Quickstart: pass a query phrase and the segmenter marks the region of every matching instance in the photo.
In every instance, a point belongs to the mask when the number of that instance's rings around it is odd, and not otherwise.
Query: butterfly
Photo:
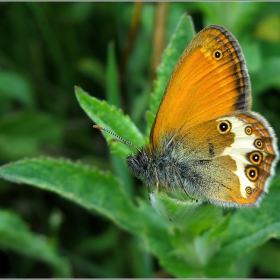
[[[156,186],[157,190],[164,189],[171,191],[177,189],[183,190],[190,198],[195,197],[213,204],[228,207],[247,207],[258,206],[264,195],[268,190],[269,183],[275,172],[275,168],[278,157],[277,140],[273,129],[264,117],[257,113],[251,111],[251,86],[245,60],[240,45],[232,34],[222,26],[210,25],[198,33],[183,52],[172,72],[157,112],[151,131],[148,145],[140,149],[124,139],[120,141],[132,146],[138,150],[136,154],[127,156],[127,164],[134,175],[143,180],[148,187]],[[95,125],[94,127],[112,133],[102,127]]]

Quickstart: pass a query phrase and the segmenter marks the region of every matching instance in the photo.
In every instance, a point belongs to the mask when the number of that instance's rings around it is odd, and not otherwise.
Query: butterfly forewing
[[[218,117],[237,110],[242,111],[249,110],[251,101],[250,90],[250,83],[244,58],[239,45],[234,37],[228,31],[221,27],[217,26],[209,26],[200,32],[193,40],[183,53],[173,71],[170,78],[161,103],[151,132],[150,139],[151,143],[155,146],[159,144],[160,138],[166,131],[174,130],[178,130],[184,127],[187,129],[209,119]]]

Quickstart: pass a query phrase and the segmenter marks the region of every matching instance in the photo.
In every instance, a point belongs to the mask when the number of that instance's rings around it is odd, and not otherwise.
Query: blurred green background
[[[58,158],[62,157],[76,160],[118,173],[114,164],[114,158],[110,158],[106,142],[100,133],[92,128],[92,123],[80,107],[74,93],[74,86],[78,85],[95,97],[105,99],[123,109],[147,136],[146,113],[157,67],[160,61],[162,52],[183,13],[187,13],[193,17],[195,30],[199,31],[209,24],[219,24],[230,30],[238,40],[243,49],[252,83],[253,99],[253,109],[264,115],[275,129],[277,135],[280,135],[280,3],[243,2],[229,3],[215,2],[179,3],[10,3],[0,3],[0,159],[1,165],[27,157],[49,156]],[[0,204],[2,209],[9,209],[19,214],[28,224],[33,232],[50,240],[71,263],[73,277],[149,277],[165,276],[155,259],[140,249],[142,243],[97,214],[93,215],[54,194],[24,185],[17,185],[0,180]],[[52,272],[47,265],[7,249],[3,245],[0,249],[0,277],[53,277]],[[272,268],[260,266],[252,268],[252,277],[279,277]],[[119,70],[118,89],[115,95],[109,95],[112,76],[109,70],[115,67]],[[147,196],[147,190],[143,188],[131,191],[135,194]],[[273,241],[266,246],[271,246],[279,246],[279,242]]]

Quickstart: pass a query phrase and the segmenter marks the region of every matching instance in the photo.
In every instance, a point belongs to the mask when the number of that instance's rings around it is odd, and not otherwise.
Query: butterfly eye
[[[224,134],[228,133],[231,129],[231,123],[229,121],[223,120],[224,121],[220,121],[217,126],[218,131],[220,134]]]
[[[139,164],[144,168],[146,168],[148,164],[148,158],[144,153],[139,159]]]
[[[258,170],[257,168],[253,166],[250,166],[246,168],[246,175],[250,181],[255,181],[258,177]]]
[[[246,128],[245,126],[245,132],[247,135],[251,135],[252,134],[252,130],[251,126],[247,126]]]
[[[223,57],[222,52],[221,50],[216,50],[213,52],[213,56],[215,60],[219,60],[220,59]]]
[[[248,156],[249,160],[252,164],[259,165],[262,161],[262,154],[259,152],[256,151],[251,153]]]
[[[263,141],[260,139],[256,139],[254,142],[254,146],[259,149],[262,149],[263,147]]]

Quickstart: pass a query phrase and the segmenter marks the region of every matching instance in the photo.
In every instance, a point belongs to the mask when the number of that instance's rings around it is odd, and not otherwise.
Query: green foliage
[[[25,105],[31,108],[34,102],[33,98],[34,94],[33,89],[29,83],[29,81],[25,78],[17,73],[10,71],[1,71],[0,74],[0,88],[2,100],[4,98],[12,98]],[[13,85],[13,87],[10,86]]]
[[[60,256],[58,252],[54,249],[48,241],[34,234],[30,231],[25,223],[14,213],[8,211],[2,210],[0,212],[0,228],[1,240],[0,242],[2,247],[12,250],[26,256],[30,258],[35,258],[39,260],[47,263],[52,266],[55,272],[56,277],[68,277],[71,275],[70,272],[69,263]]]
[[[42,153],[42,143],[48,146],[60,144],[62,124],[57,121],[52,117],[43,113],[30,111],[26,110],[27,111],[7,116],[3,116],[0,121],[0,148],[2,152],[2,160],[14,160],[27,155],[31,156],[35,156]]]
[[[279,277],[280,246],[279,189],[279,171],[259,209],[226,209],[205,203],[179,200],[164,192],[152,193],[149,202],[146,188],[132,177],[125,163],[125,157],[136,151],[132,147],[111,141],[114,136],[102,131],[112,153],[108,156],[106,144],[99,131],[92,129],[93,123],[103,126],[140,148],[148,142],[148,134],[170,74],[179,56],[197,31],[209,24],[220,24],[233,32],[243,48],[252,83],[253,109],[265,115],[280,136],[279,116],[280,62],[279,3],[244,3],[240,2],[218,3],[199,2],[195,3],[168,3],[166,18],[166,37],[169,43],[163,54],[162,61],[157,70],[157,79],[149,84],[148,79],[155,14],[159,4],[151,3],[143,4],[137,35],[127,62],[123,59],[128,40],[128,36],[136,3],[1,3],[3,13],[0,28],[8,36],[0,44],[0,59],[2,67],[0,74],[0,161],[1,192],[0,229],[1,236],[0,247],[0,277],[140,277],[145,278],[158,276],[193,277]],[[75,88],[76,99],[73,93],[74,84]],[[86,88],[90,94],[81,89]]]
[[[80,89],[81,88],[76,87],[75,89],[77,97],[82,107],[91,119],[93,119],[95,123],[101,126],[105,127],[114,133],[122,136],[127,139],[132,139],[131,141],[137,146],[141,147],[144,143],[141,138],[141,134],[137,128],[130,119],[129,116],[124,116],[120,109],[119,111],[113,106],[108,105],[105,101],[100,101],[93,97],[91,97]],[[127,154],[131,152],[131,147],[122,144],[116,143],[116,145],[112,144],[112,146],[115,146],[115,153],[125,158]],[[111,134],[105,133],[105,138],[109,141],[114,138]]]

